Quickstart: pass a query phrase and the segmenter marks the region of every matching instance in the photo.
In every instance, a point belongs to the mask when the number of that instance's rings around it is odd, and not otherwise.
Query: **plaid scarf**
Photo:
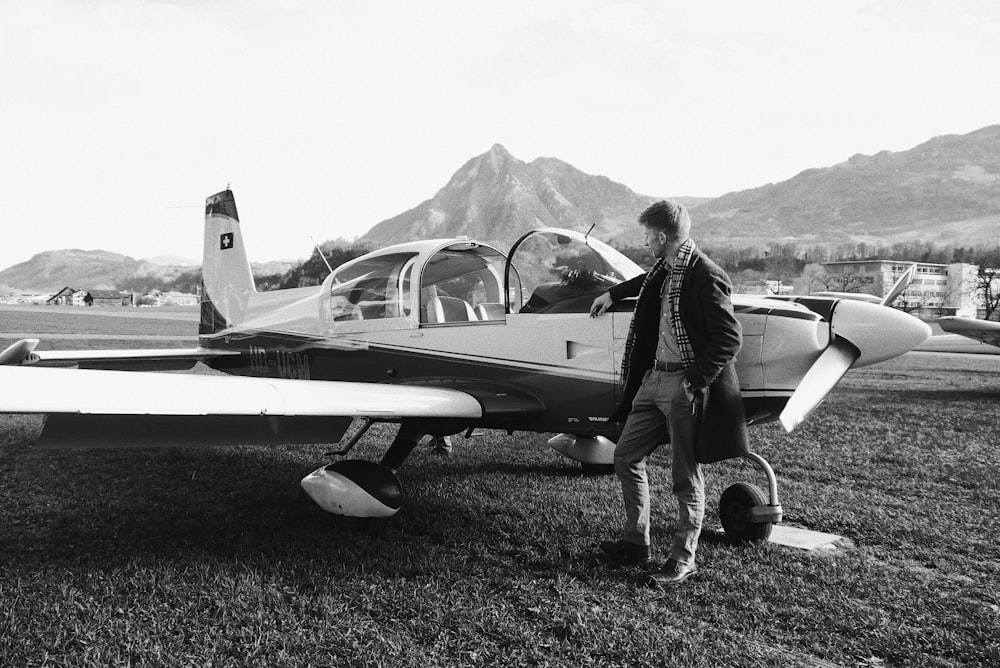
[[[668,293],[671,311],[671,322],[684,367],[688,367],[694,362],[694,355],[692,347],[680,314],[680,299],[683,282],[692,263],[695,246],[694,242],[689,238],[683,243],[679,249],[669,278]]]
[[[683,282],[693,262],[695,246],[693,240],[689,238],[681,246],[668,276],[666,276],[668,269],[666,261],[660,257],[647,274],[640,289],[636,307],[627,337],[621,368],[621,384],[626,387],[629,381],[630,363],[635,341],[636,322],[640,304],[644,304],[646,300],[658,296],[646,294],[651,289],[658,292],[663,288],[665,280],[670,280],[667,286],[671,307],[671,322],[682,358],[684,367],[689,367],[695,358],[686,330],[680,317],[680,299]]]

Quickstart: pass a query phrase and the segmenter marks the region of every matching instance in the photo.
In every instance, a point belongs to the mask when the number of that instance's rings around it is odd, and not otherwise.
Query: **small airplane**
[[[343,517],[380,519],[396,514],[404,497],[396,474],[422,437],[482,429],[558,433],[548,444],[588,468],[609,465],[622,424],[611,419],[621,397],[618,374],[635,301],[626,300],[598,319],[589,317],[591,301],[610,286],[645,271],[609,245],[578,232],[547,227],[527,232],[507,252],[465,238],[413,241],[380,249],[339,266],[318,286],[258,293],[251,274],[233,194],[228,189],[207,198],[204,234],[203,282],[198,348],[169,350],[35,351],[37,338],[16,343],[0,354],[0,412],[47,414],[38,447],[206,446],[252,444],[340,443],[336,456],[346,456],[375,422],[398,423],[398,431],[378,463],[344,458],[303,478],[302,487],[323,509]],[[857,300],[825,297],[733,297],[744,340],[736,364],[749,425],[778,419],[791,431],[818,406],[849,369],[884,361],[913,349],[930,335],[927,325],[901,311]],[[723,493],[719,512],[726,532],[736,540],[763,540],[783,517],[774,472],[763,456],[747,455],[768,477],[769,495],[749,483],[736,483]],[[222,374],[157,373],[192,368],[199,361]]]
[[[990,321],[958,316],[947,316],[935,320],[945,332],[963,336],[994,347],[1000,347],[1000,322]]]

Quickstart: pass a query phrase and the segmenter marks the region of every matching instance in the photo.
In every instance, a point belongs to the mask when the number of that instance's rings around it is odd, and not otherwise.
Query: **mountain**
[[[155,256],[157,257],[144,258],[141,260],[153,264],[169,266],[183,266],[196,267],[200,266],[200,261],[178,256]]]
[[[595,223],[594,234],[603,240],[613,240],[625,234],[635,244],[635,223],[637,213],[659,198],[635,193],[627,187],[602,176],[589,175],[556,158],[538,158],[529,163],[517,159],[498,143],[488,151],[466,162],[436,194],[416,207],[378,224],[359,239],[362,243],[385,245],[411,239],[441,238],[465,235],[494,245],[505,250],[521,235],[533,228],[541,226],[557,226],[586,232]]]
[[[66,286],[93,290],[100,289],[111,289],[144,291],[153,288],[162,289],[176,279],[189,272],[200,272],[200,266],[185,264],[161,264],[152,260],[139,260],[117,253],[99,250],[62,249],[38,253],[29,260],[0,271],[0,285],[19,290],[39,293],[56,291]],[[284,273],[296,263],[287,261],[274,261],[260,264],[253,263],[251,268],[255,276]]]
[[[157,266],[143,263],[130,257],[116,253],[99,250],[66,249],[41,252],[29,260],[0,271],[0,284],[31,291],[54,291],[66,286],[93,289],[116,289],[121,280]]]
[[[965,245],[994,242],[1000,229],[1000,124],[962,135],[939,136],[902,153],[883,151],[871,156],[857,154],[844,162],[825,168],[809,169],[785,181],[748,190],[730,193],[705,203],[692,210],[692,218],[700,243],[721,243],[735,247],[750,246],[763,242],[833,243],[873,241],[885,244],[914,240],[943,245]]]
[[[1000,229],[1000,124],[961,135],[941,135],[907,151],[857,155],[830,167],[808,169],[785,181],[711,198],[675,198],[691,208],[694,238],[705,247],[766,248],[776,242],[826,246],[863,242],[887,245],[909,241],[967,248],[996,243]],[[637,246],[636,215],[658,198],[638,193],[605,177],[587,174],[556,158],[540,157],[526,164],[497,143],[489,151],[466,162],[432,198],[407,211],[376,225],[358,241],[375,247],[407,240],[464,236],[488,242],[504,250],[530,228],[549,225],[585,231],[595,224],[594,236],[618,246]],[[27,262],[0,271],[0,286],[40,291],[55,290],[67,285],[95,289],[155,285],[197,268],[175,264],[165,266],[103,251],[62,250],[40,253]],[[256,265],[254,275],[284,273],[289,267]]]

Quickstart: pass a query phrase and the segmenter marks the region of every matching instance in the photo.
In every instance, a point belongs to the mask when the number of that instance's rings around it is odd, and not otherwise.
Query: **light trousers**
[[[648,456],[661,444],[670,441],[672,452],[672,488],[679,505],[679,525],[672,542],[670,557],[685,566],[694,562],[705,511],[704,481],[701,469],[693,454],[694,423],[691,403],[683,387],[683,371],[665,372],[650,369],[644,377],[616,446],[614,458],[615,470],[622,486],[626,518],[623,539],[636,544],[650,544],[650,494],[646,467]]]

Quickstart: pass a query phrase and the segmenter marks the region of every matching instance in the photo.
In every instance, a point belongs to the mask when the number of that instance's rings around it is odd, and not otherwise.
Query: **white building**
[[[981,307],[980,298],[976,289],[978,266],[965,263],[942,264],[934,263],[917,263],[916,273],[910,285],[895,302],[896,307],[929,318],[952,315],[976,316]],[[881,297],[885,296],[897,280],[913,263],[893,260],[866,260],[862,261],[844,261],[824,263],[823,266],[829,276],[840,278],[841,286],[829,286],[831,290],[857,291]]]

